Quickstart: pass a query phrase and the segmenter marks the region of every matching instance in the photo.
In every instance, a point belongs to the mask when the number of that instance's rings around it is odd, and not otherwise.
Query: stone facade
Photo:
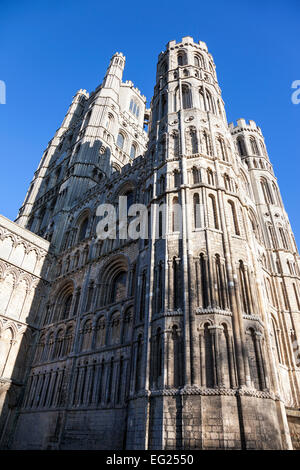
[[[15,418],[15,412],[22,399],[22,388],[27,377],[32,359],[32,353],[39,335],[39,316],[43,309],[48,287],[46,270],[51,266],[51,258],[48,253],[49,247],[49,242],[0,215],[0,270],[1,274],[0,287],[0,438],[5,441],[7,431],[11,428]]]
[[[42,308],[34,308],[42,294],[35,293],[31,313],[38,336],[22,396],[16,405],[16,419],[9,421],[1,443],[4,448],[25,449],[289,449],[299,447],[299,365],[300,311],[299,256],[261,130],[254,121],[238,120],[236,125],[228,125],[213,59],[204,42],[185,37],[181,42],[171,41],[158,58],[156,83],[150,109],[146,109],[146,100],[131,82],[121,82],[126,58],[119,52],[113,56],[102,84],[90,95],[83,89],[76,94],[61,126],[47,146],[16,220],[17,224],[48,241],[50,265],[44,269],[47,288]],[[150,216],[149,239],[131,239],[99,240],[96,235],[98,205],[109,202],[116,207],[122,194],[130,201],[147,205]],[[179,225],[176,209],[179,205],[182,216]],[[24,359],[20,353],[16,361]]]

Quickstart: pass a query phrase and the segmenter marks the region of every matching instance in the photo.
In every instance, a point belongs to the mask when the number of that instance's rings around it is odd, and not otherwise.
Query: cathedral
[[[146,99],[131,81],[121,81],[126,60],[122,53],[114,53],[102,82],[91,94],[81,88],[75,95],[61,125],[46,147],[15,222],[0,215],[0,442],[1,449],[80,450],[270,449],[283,450],[300,449],[300,273],[299,254],[260,127],[252,120],[240,119],[228,125],[213,58],[205,43],[186,36],[179,43],[172,39],[158,58],[155,87],[150,107],[146,108]],[[130,210],[133,205],[146,213],[147,236],[120,236],[121,229],[119,204],[124,198],[130,226],[136,219]],[[109,205],[115,210],[115,229],[99,235],[100,209]]]

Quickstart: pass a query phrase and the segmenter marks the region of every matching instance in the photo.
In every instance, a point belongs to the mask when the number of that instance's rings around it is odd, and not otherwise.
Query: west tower
[[[126,58],[119,52],[113,56],[102,84],[89,95],[84,89],[77,92],[61,126],[47,148],[16,222],[49,240],[53,259],[48,278],[49,286],[45,301],[39,313],[38,338],[33,359],[18,407],[19,417],[4,444],[13,448],[68,449],[84,448],[169,449],[286,449],[297,445],[299,429],[299,361],[295,352],[299,336],[299,257],[261,130],[254,121],[238,120],[237,125],[228,125],[213,58],[204,42],[185,37],[181,42],[170,41],[158,59],[156,81],[150,110],[146,110],[146,98],[129,82],[121,82]],[[147,207],[150,237],[145,240],[97,240],[96,233],[98,204],[109,202],[117,207],[120,194]],[[34,436],[27,431],[34,425],[38,431]],[[148,133],[142,128],[149,118]]]

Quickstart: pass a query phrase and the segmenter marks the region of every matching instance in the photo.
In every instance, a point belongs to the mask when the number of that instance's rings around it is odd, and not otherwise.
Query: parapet
[[[208,51],[206,43],[202,41],[194,42],[194,40],[192,37],[188,36],[184,37],[183,37],[181,41],[177,43],[176,40],[169,41],[166,46],[166,49],[172,49],[176,47],[177,46],[178,47],[188,45],[201,46],[199,47],[207,52]]]
[[[243,118],[241,118],[237,120],[237,124],[235,125],[234,121],[230,123],[228,127],[231,132],[235,132],[244,130],[251,131],[255,130],[261,134],[261,130],[254,120],[249,120],[248,124],[247,121]]]
[[[86,89],[79,89],[76,93],[74,97],[78,95],[84,95],[87,99],[89,98],[89,94]]]
[[[203,51],[208,52],[208,49],[206,43],[202,41],[194,42],[193,38],[189,36],[187,36],[182,38],[182,40],[177,43],[176,40],[172,40],[167,43],[166,46],[166,51],[162,51],[159,55],[158,58],[158,62],[160,61],[169,50],[171,50],[189,45],[191,45],[196,48]]]
[[[117,56],[118,57],[122,57],[125,61],[125,57],[126,58],[122,52],[117,52],[111,57],[113,58]]]
[[[127,86],[133,89],[140,97],[144,102],[146,102],[146,98],[137,87],[134,87],[134,83],[132,81],[128,80],[127,80],[121,84],[123,85],[121,86]]]

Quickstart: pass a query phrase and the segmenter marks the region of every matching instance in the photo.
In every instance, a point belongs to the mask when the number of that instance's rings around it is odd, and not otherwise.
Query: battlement
[[[84,95],[88,100],[89,96],[89,91],[88,93],[86,89],[79,89],[76,93],[74,97],[78,95]]]
[[[144,102],[146,102],[146,98],[137,87],[135,87],[133,82],[131,80],[127,80],[121,84],[123,85],[121,86],[126,86],[132,88],[140,97]]]
[[[194,39],[189,36],[185,36],[187,37],[183,37],[181,41],[177,43],[176,40],[169,41],[166,45],[166,51],[163,51],[159,54],[158,59],[159,61],[165,55],[167,51],[186,46],[193,46],[197,48],[206,52],[208,52],[208,49],[206,43],[202,41],[194,42]]]
[[[243,118],[241,118],[236,121],[236,126],[234,122],[232,122],[230,123],[228,127],[229,127],[229,130],[233,132],[245,130],[250,130],[248,131],[254,130],[259,131],[257,132],[261,133],[261,130],[254,120],[249,120],[248,122]]]
[[[124,59],[125,61],[125,57],[126,58],[122,52],[116,52],[112,57],[112,58],[116,57],[120,57]]]

